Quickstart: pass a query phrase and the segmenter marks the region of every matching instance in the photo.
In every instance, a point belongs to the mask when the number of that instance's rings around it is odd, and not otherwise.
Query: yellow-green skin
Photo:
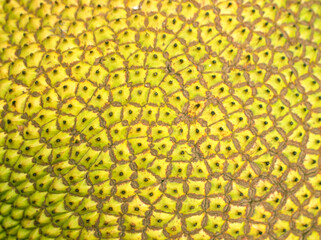
[[[158,0],[48,0],[0,0],[0,240],[122,239],[126,240],[155,239],[209,240],[214,239],[319,239],[321,228],[320,208],[321,175],[320,171],[321,135],[321,4],[319,0],[239,0],[235,1],[207,0],[194,1]]]

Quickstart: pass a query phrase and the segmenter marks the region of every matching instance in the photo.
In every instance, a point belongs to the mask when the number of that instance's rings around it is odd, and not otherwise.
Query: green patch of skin
[[[166,60],[163,55],[162,53],[154,52],[152,52],[146,56],[145,67],[152,68],[150,69],[157,68],[162,68],[166,67]]]
[[[158,152],[158,156],[167,156],[169,151],[170,151],[173,145],[173,142],[169,141],[165,138],[153,143],[153,149],[154,149]]]
[[[248,198],[248,188],[245,187],[234,182],[232,184],[232,189],[229,193],[229,195],[232,199],[234,201],[240,201],[240,200]]]
[[[73,184],[79,182],[81,182],[83,179],[86,173],[83,171],[77,170],[79,169],[75,167],[73,168],[69,171],[68,172],[64,177],[69,184]]]
[[[222,171],[224,167],[224,164],[225,160],[218,157],[215,157],[214,155],[211,157],[206,159],[207,164],[208,164],[211,169],[212,173],[214,173]]]
[[[146,106],[142,109],[142,116],[141,118],[144,122],[144,120],[150,123],[151,125],[151,123],[156,121],[157,114],[158,112],[158,108],[153,106],[148,106],[150,105]]]
[[[194,181],[190,180],[192,181],[188,181],[189,188],[188,193],[190,194],[194,194],[204,196],[205,194],[205,182],[203,181]]]
[[[131,154],[130,154],[128,146],[126,141],[120,143],[113,149],[113,153],[116,159],[116,160],[121,161],[128,161]]]
[[[60,162],[56,164],[55,164],[54,168],[54,172],[58,175],[60,174],[64,175],[68,173],[73,167],[72,165],[71,165],[67,162],[61,161],[63,162]],[[37,174],[36,176],[38,176]]]
[[[96,108],[101,109],[106,105],[107,105],[109,101],[109,98],[110,92],[103,88],[100,89],[97,89],[97,90],[89,102],[89,106],[90,105]]]
[[[105,148],[105,147],[110,145],[110,140],[109,142],[108,136],[105,130],[103,130],[101,131],[91,138],[88,142],[91,143],[91,146],[96,147],[101,149]]]
[[[143,229],[144,227],[143,223],[143,219],[142,217],[127,215],[125,215],[124,218],[124,225],[127,231],[128,230],[134,230],[138,231]]]
[[[273,175],[278,178],[282,176],[285,171],[286,171],[287,167],[280,159],[277,159],[275,163],[274,164],[274,168],[272,172],[270,173]]]
[[[33,116],[31,115],[35,114],[41,110],[41,97],[34,97],[30,96],[26,102],[25,108],[24,109],[24,113],[28,114],[28,116]]]
[[[258,116],[258,115],[265,114],[267,111],[267,104],[264,102],[257,99],[254,99],[254,102],[247,108],[252,111],[253,115]]]
[[[186,229],[189,231],[194,231],[192,230],[200,229],[202,227],[201,224],[204,217],[204,214],[199,214],[201,215],[190,216],[192,217],[187,217],[185,220],[186,225]]]
[[[109,177],[106,171],[98,170],[90,172],[89,172],[88,176],[89,178],[93,185],[94,184],[98,184],[106,181],[109,180]]]
[[[199,147],[204,157],[208,157],[211,156],[216,153],[215,149],[216,149],[218,142],[210,138],[208,138],[203,142],[201,143]],[[211,165],[210,166],[211,168],[215,167]]]
[[[203,179],[203,178],[207,179],[209,175],[209,174],[206,163],[204,162],[193,162],[191,163],[192,169],[192,173],[191,171],[190,177],[200,178]]]
[[[139,123],[135,125],[132,125],[128,132],[128,137],[129,139],[133,138],[144,137],[147,135],[148,127],[148,126],[141,123]]]
[[[270,146],[275,149],[279,149],[278,148],[280,144],[281,143],[282,143],[284,139],[283,138],[280,134],[276,129],[273,130],[268,132],[266,136],[265,134],[265,138]]]
[[[207,226],[206,224],[205,229],[215,234],[221,232],[222,227],[225,222],[221,216],[213,216],[209,215],[208,217]]]
[[[123,67],[123,58],[122,58],[117,54],[112,54],[107,57],[103,63],[106,69],[110,72],[115,71],[113,70],[119,69]]]
[[[136,53],[132,55],[128,58],[128,65],[131,67],[144,67],[145,55],[145,54],[140,53]]]
[[[58,121],[58,122],[60,129],[64,131],[72,129],[74,126],[75,121],[75,117],[74,116],[63,115],[59,116]]]
[[[91,213],[89,213],[82,215],[82,220],[84,221],[84,225],[88,227],[90,227],[94,226],[96,222],[99,217],[99,213],[95,212]]]
[[[16,162],[14,166],[13,166],[16,171],[21,172],[19,171],[23,172],[28,173],[30,170],[34,165],[33,160],[32,162],[32,157],[30,157],[20,156],[18,160]]]
[[[9,182],[10,180],[10,184],[11,182],[13,186],[17,186],[22,183],[23,183],[23,178],[26,177],[27,177],[25,173],[24,173],[15,172],[11,174],[10,178]]]
[[[73,184],[70,188],[70,192],[76,195],[80,196],[84,196],[88,194],[88,190],[92,187],[87,185],[86,180],[83,180],[79,182],[74,185]]]
[[[166,76],[160,85],[160,88],[165,91],[167,95],[169,95],[179,90],[180,90],[180,84],[176,79],[169,75],[167,76]]]
[[[147,71],[141,68],[136,69],[127,71],[129,72],[128,82],[133,84],[131,85],[134,85],[143,84],[145,80],[146,73]]]
[[[289,222],[283,220],[279,220],[274,224],[273,229],[277,237],[279,237],[285,234],[289,231],[290,231],[290,227]]]
[[[306,209],[307,211],[315,216],[318,212],[321,207],[321,205],[319,199],[316,197],[312,197],[309,202],[309,204],[304,207],[305,211]]]
[[[74,48],[74,49],[70,50],[72,49],[66,51],[62,53],[62,63],[69,64],[73,63],[74,62],[80,61],[81,55],[82,57],[83,51],[81,49]]]
[[[164,160],[162,159],[157,160],[157,158],[153,163],[153,165],[149,168],[151,172],[160,177],[161,178],[166,178],[167,174],[166,172],[169,164],[168,162],[164,162]]]
[[[10,149],[19,149],[19,148],[23,143],[24,142],[23,137],[18,133],[20,132],[14,132],[7,135],[6,143],[6,146]]]
[[[3,165],[0,167],[1,172],[2,170],[2,175],[0,176],[0,180],[4,182],[4,181],[8,181],[10,177],[10,175],[11,173],[9,168]]]
[[[152,128],[152,132],[151,135],[153,139],[153,141],[164,138],[169,136],[169,131],[168,127],[164,126],[157,126]]]
[[[140,188],[148,187],[155,184],[157,181],[153,174],[152,174],[148,171],[144,170],[140,170],[137,178],[136,181],[138,184]]]
[[[51,107],[49,108],[57,109],[57,107],[59,99],[58,94],[52,89],[51,89],[42,96],[42,102],[44,107],[46,108]]]
[[[99,65],[96,65],[92,67],[89,74],[89,78],[91,81],[92,82],[101,86],[102,85],[104,84],[106,80],[105,80],[108,75],[108,73],[105,68],[104,68]]]
[[[206,136],[206,127],[203,127],[200,123],[196,122],[189,125],[189,139],[194,141],[197,142],[201,137]],[[179,128],[179,133],[181,133],[181,131]],[[186,131],[182,128],[180,129],[183,129],[183,132]]]
[[[48,191],[48,190],[52,183],[54,179],[54,178],[49,175],[46,175],[40,178],[36,181],[36,188],[40,191]]]
[[[146,104],[147,102],[148,97],[149,93],[150,90],[142,85],[138,86],[136,86],[132,88],[131,93],[130,102],[138,104],[142,106]]]
[[[237,237],[242,235],[244,234],[244,230],[245,224],[244,222],[240,223],[241,222],[229,222],[229,229],[228,227],[227,233],[233,237],[233,238],[237,238]]]
[[[102,207],[103,213],[110,215],[116,215],[116,216],[122,213],[121,207],[122,203],[118,202],[115,198],[111,197],[103,203],[103,209]]]
[[[185,193],[183,191],[183,185],[184,184],[175,182],[169,181],[167,181],[166,186],[166,191],[164,193],[175,198],[178,198],[184,195]]]
[[[37,73],[35,68],[28,68],[23,71],[17,76],[17,80],[21,81],[24,84],[29,87],[30,87],[36,78],[37,77]]]
[[[261,197],[262,197],[270,192],[271,189],[273,185],[267,180],[262,180],[258,182],[255,187],[256,189],[256,196]]]
[[[229,214],[230,219],[237,219],[245,217],[246,211],[246,206],[235,205],[231,205],[230,207]]]
[[[65,69],[61,66],[58,66],[51,70],[47,73],[49,78],[51,81],[51,85],[54,86],[58,83],[63,81],[68,78],[68,76]]]
[[[130,214],[138,216],[144,217],[146,212],[148,211],[150,207],[139,199],[140,198],[136,196],[131,202],[128,206],[127,213],[128,214]]]
[[[282,194],[280,192],[276,191],[275,191],[271,193],[270,194],[267,199],[266,202],[270,204],[274,209],[278,207],[280,205],[280,201],[282,198]]]
[[[180,18],[174,17],[169,17],[167,20],[166,29],[173,31],[175,33],[176,33],[181,29],[184,24],[184,23]]]
[[[118,224],[117,221],[118,221],[118,217],[107,214],[102,213],[101,215],[100,213],[99,224],[99,225],[102,229],[105,226],[114,226]]]
[[[150,229],[146,231],[146,234],[149,239],[154,239],[165,240],[168,238],[164,235],[163,230],[152,230]]]
[[[144,197],[147,200],[151,203],[153,203],[160,198],[160,197],[163,193],[159,190],[159,185],[155,185],[155,186],[148,187],[143,189],[140,189],[140,196]]]
[[[174,120],[175,119],[177,118],[176,113],[175,111],[167,106],[164,106],[159,108],[159,113],[158,122],[159,122],[171,125]]]
[[[152,90],[151,90],[149,94],[149,100],[148,98],[149,103],[158,105],[159,106],[164,102],[163,97],[164,99],[164,95],[161,90],[162,89],[156,88]]]
[[[117,167],[112,170],[111,177],[113,179],[117,182],[120,182],[125,181],[129,179],[133,172],[130,167],[128,163],[126,164],[118,165]]]
[[[157,35],[157,38],[156,47],[161,49],[163,50],[169,45],[172,40],[173,42],[174,36],[172,36],[172,35],[165,32],[159,31]]]
[[[129,124],[137,119],[138,115],[140,114],[141,108],[131,105],[127,105],[123,107],[123,111],[122,113],[123,117],[123,121],[127,121]]]
[[[145,31],[144,31],[139,34],[139,43],[140,43],[142,47],[147,47],[145,48],[153,47],[154,45],[155,40],[156,36],[156,33],[151,31],[147,31],[149,30]]]
[[[177,177],[183,179],[187,179],[187,172],[188,166],[189,164],[185,162],[173,162],[171,165],[171,172],[170,177]]]
[[[62,131],[57,134],[57,135],[50,139],[49,143],[53,146],[52,147],[56,148],[57,147],[65,146],[69,145],[71,137],[72,136],[68,133],[66,132],[62,132]]]
[[[151,215],[150,222],[151,226],[158,227],[162,227],[167,223],[170,221],[173,216],[172,214],[159,212],[154,211],[152,217]]]
[[[252,91],[250,87],[246,86],[245,87],[237,88],[235,90],[235,95],[245,103],[251,98],[251,91]]]
[[[207,43],[214,38],[213,37],[213,36],[217,36],[219,32],[218,33],[217,29],[211,26],[204,26],[202,27],[201,28],[201,37],[203,41]],[[209,12],[205,12],[206,17],[207,19],[209,15],[213,14],[212,12],[208,11]]]
[[[177,145],[173,151],[171,155],[172,161],[187,161],[191,160],[192,156],[192,151],[191,147],[185,144],[183,145]]]
[[[187,197],[184,201],[182,205],[182,209],[181,207],[180,212],[182,214],[195,214],[195,213],[203,211],[202,206],[203,199],[198,199]]]
[[[310,149],[316,150],[320,149],[321,145],[321,137],[318,135],[313,133],[309,133],[309,139],[307,143],[307,148]]]
[[[113,142],[122,141],[122,140],[127,138],[128,127],[123,125],[122,123],[119,123],[112,126],[109,132],[112,138]]]
[[[189,99],[192,100],[196,98],[197,97],[207,96],[206,95],[206,93],[207,89],[203,86],[197,82],[196,82],[192,84],[187,86],[186,89],[186,90],[189,94]]]
[[[303,204],[303,202],[307,201],[308,203],[308,200],[312,194],[311,193],[309,189],[308,189],[306,185],[304,185],[298,189],[295,194],[295,196],[298,200],[301,203],[299,204]]]
[[[126,183],[122,183],[118,185],[117,184],[117,189],[115,194],[117,197],[124,198],[128,198],[135,195],[135,189],[132,187],[130,182],[124,182]]]
[[[101,114],[102,118],[106,121],[106,125],[109,126],[115,123],[120,122],[121,117],[121,113],[122,109],[121,107],[117,107],[111,106],[108,108]]]
[[[120,70],[120,71],[113,72],[112,74],[109,74],[108,85],[109,85],[111,89],[121,86],[124,86],[122,85],[126,84],[126,72],[124,70]]]
[[[177,72],[181,71],[182,70],[191,66],[192,66],[192,64],[189,60],[185,55],[181,55],[177,57],[176,57],[173,59],[172,60],[171,65],[173,69]]]
[[[62,112],[67,114],[76,115],[83,109],[84,109],[84,104],[80,102],[75,98],[71,98],[65,102],[61,108],[61,110]]]
[[[314,168],[318,167],[318,155],[314,154],[306,154],[305,159],[304,163],[303,161],[303,166],[308,170],[314,169]]]
[[[209,180],[209,181],[211,185],[210,191],[209,191],[208,195],[217,194],[223,194],[225,190],[224,189],[228,182],[226,180],[225,181],[223,177],[218,177],[220,178],[213,178]]]
[[[21,145],[20,150],[21,150],[23,154],[30,156],[34,156],[44,145],[44,144],[39,142],[39,140],[27,140]]]
[[[172,236],[177,234],[181,232],[181,228],[182,222],[181,224],[181,219],[180,219],[176,216],[171,220],[170,220],[166,227],[166,231]]]
[[[136,159],[134,161],[138,169],[145,169],[155,160],[155,156],[154,156],[149,152],[151,151],[146,151],[140,154],[136,155]]]
[[[154,205],[155,209],[158,209],[156,210],[169,213],[173,213],[176,209],[176,201],[164,195],[163,195],[160,200],[155,204]]]
[[[93,194],[97,197],[101,199],[106,199],[106,197],[110,196],[112,189],[112,187],[109,181],[106,181],[97,185],[95,185],[94,192]]]
[[[283,120],[278,122],[278,126],[282,129],[287,133],[288,133],[293,130],[295,129],[298,124],[291,115],[288,115],[286,116],[282,119]]]
[[[90,64],[85,63],[81,62],[76,64],[71,68],[71,76],[78,81],[82,81],[81,80],[86,78],[86,76],[90,69]]]
[[[102,55],[98,50],[97,48],[91,48],[91,49],[86,51],[84,54],[84,61],[90,65],[93,65],[97,58],[102,57]],[[73,54],[69,54],[67,55],[66,53],[66,58],[68,55],[72,55]]]

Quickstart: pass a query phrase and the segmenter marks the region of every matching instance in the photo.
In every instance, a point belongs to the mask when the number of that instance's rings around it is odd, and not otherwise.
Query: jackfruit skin
[[[214,0],[188,1],[162,0],[61,0],[0,0],[0,239],[30,239],[34,240],[67,239],[200,239],[319,239],[321,228],[320,207],[321,175],[320,171],[321,121],[321,1],[251,0],[228,1]]]

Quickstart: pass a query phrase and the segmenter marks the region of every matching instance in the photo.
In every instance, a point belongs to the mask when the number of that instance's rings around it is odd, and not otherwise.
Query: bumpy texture
[[[227,1],[213,0],[190,1],[78,0],[47,1],[41,0],[0,0],[0,234],[0,239],[138,239],[292,239],[319,239],[321,229],[320,202],[321,180],[320,166],[321,126],[321,68],[320,55],[321,33],[321,4],[319,0],[288,1],[248,0]]]

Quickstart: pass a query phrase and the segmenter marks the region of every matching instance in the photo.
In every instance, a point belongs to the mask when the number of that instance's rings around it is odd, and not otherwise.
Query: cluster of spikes
[[[56,0],[0,0],[0,239],[12,240],[21,239],[41,240],[86,239],[162,240],[261,239],[315,240],[321,237],[321,175],[320,171],[321,123],[321,4],[319,0],[203,0],[199,1],[179,0]]]

